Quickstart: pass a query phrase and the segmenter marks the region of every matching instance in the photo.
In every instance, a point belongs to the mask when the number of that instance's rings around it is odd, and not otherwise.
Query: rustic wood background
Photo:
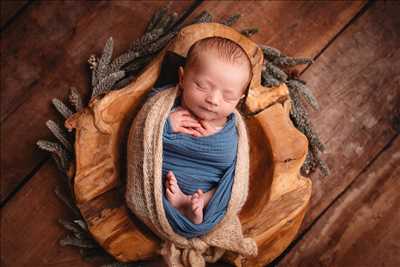
[[[308,67],[300,68],[301,76],[313,90],[322,107],[320,112],[309,111],[316,130],[327,147],[324,158],[332,170],[332,175],[323,178],[319,172],[312,174],[313,196],[302,226],[295,240],[270,266],[400,266],[400,34],[400,2],[332,1],[215,2],[175,1],[172,5],[173,10],[181,12],[192,4],[193,8],[187,21],[206,9],[218,20],[238,12],[243,16],[233,28],[240,29],[257,27],[261,30],[251,38],[257,42],[276,47],[288,55],[315,58],[315,63]],[[158,1],[135,2],[131,1],[53,1],[1,1],[1,257],[1,266],[98,266],[104,263],[98,261],[86,262],[82,260],[77,249],[70,247],[61,247],[57,241],[67,233],[57,222],[57,218],[69,219],[73,216],[54,194],[54,188],[60,185],[60,175],[48,154],[38,149],[35,143],[38,139],[53,139],[45,124],[48,119],[62,121],[50,103],[53,97],[65,99],[69,86],[76,86],[85,97],[89,97],[89,73],[87,59],[91,53],[100,54],[108,37],[113,36],[115,43],[115,55],[127,49],[132,41],[141,34],[154,11],[166,3]],[[141,266],[161,266],[161,260],[141,264]]]

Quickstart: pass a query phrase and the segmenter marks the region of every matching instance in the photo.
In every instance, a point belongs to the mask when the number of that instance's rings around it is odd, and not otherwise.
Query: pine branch
[[[93,88],[92,97],[92,98],[104,93],[105,93],[111,90],[112,86],[125,75],[125,71],[118,71],[116,72],[111,74],[104,78]]]
[[[69,100],[72,106],[74,107],[75,111],[79,111],[83,109],[83,107],[82,98],[78,90],[74,87],[70,87],[69,98]]]
[[[220,23],[227,26],[231,26],[237,22],[241,16],[241,14],[236,14],[232,15],[227,18],[220,21]]]
[[[46,123],[46,125],[53,134],[64,146],[68,151],[73,152],[73,149],[71,144],[68,140],[66,131],[64,130],[52,120],[48,120]]]
[[[61,115],[66,119],[72,115],[73,113],[63,102],[56,98],[54,98],[53,97],[52,102],[54,106]]]

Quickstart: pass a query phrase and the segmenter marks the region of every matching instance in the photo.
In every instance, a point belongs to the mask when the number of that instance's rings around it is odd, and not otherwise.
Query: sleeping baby
[[[236,43],[222,37],[211,37],[197,41],[189,50],[184,68],[179,67],[179,94],[164,126],[163,139],[163,165],[162,169],[164,180],[164,193],[163,202],[166,215],[172,227],[176,232],[188,237],[203,235],[212,229],[223,217],[226,211],[230,197],[235,171],[237,148],[237,133],[235,125],[235,109],[241,100],[245,98],[246,92],[252,77],[251,64],[246,52]]]

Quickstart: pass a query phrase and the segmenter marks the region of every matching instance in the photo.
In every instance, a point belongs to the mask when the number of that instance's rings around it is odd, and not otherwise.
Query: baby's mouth
[[[215,111],[207,109],[207,108],[202,107],[200,108],[211,113],[217,113]]]

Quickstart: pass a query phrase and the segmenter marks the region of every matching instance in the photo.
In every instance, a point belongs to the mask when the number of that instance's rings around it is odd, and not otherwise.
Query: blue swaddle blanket
[[[167,218],[174,231],[188,238],[191,238],[205,234],[221,221],[226,213],[231,194],[235,172],[237,149],[237,135],[235,114],[231,112],[224,127],[218,132],[212,135],[201,137],[193,137],[190,135],[179,133],[173,133],[169,119],[165,122],[163,134],[163,164],[162,168],[163,186],[163,203]],[[198,189],[202,189],[205,193],[216,186],[216,191],[210,200],[207,206],[204,210],[202,224],[196,224],[193,223],[170,204],[165,193],[165,178],[168,170],[172,170],[176,177],[180,188],[186,194],[191,195]],[[180,98],[175,99],[174,108],[180,104]]]

